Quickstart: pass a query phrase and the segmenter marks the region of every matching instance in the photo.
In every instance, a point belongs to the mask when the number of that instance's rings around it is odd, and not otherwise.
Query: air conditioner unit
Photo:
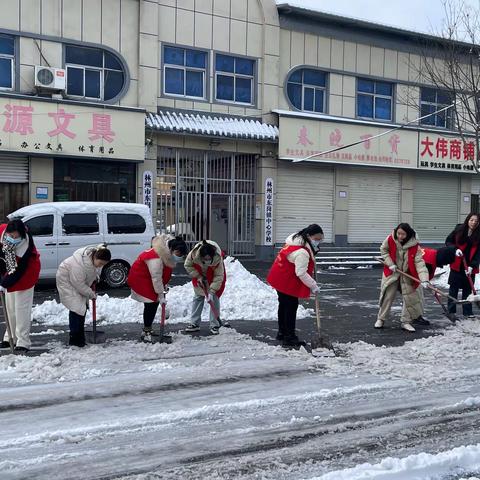
[[[66,90],[66,71],[63,69],[40,66],[35,66],[35,86],[40,89],[57,90]]]

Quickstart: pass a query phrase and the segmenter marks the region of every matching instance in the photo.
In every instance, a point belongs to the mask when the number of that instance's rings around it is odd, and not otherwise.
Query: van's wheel
[[[103,269],[102,275],[103,279],[108,286],[112,288],[117,288],[121,287],[125,285],[127,280],[129,268],[128,265],[120,261],[113,261],[106,265]]]

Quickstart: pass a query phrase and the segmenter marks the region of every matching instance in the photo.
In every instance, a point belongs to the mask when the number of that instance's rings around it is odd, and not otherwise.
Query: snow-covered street
[[[60,340],[51,340],[51,351],[38,357],[0,356],[0,422],[2,429],[0,467],[2,479],[175,479],[371,479],[473,479],[480,474],[480,365],[478,361],[480,326],[477,321],[464,321],[455,326],[446,325],[434,336],[418,339],[397,347],[379,347],[361,342],[340,345],[338,358],[314,357],[304,350],[288,351],[225,328],[219,336],[193,338],[176,332],[172,344],[145,345],[135,341],[114,340],[82,350],[66,348]]]

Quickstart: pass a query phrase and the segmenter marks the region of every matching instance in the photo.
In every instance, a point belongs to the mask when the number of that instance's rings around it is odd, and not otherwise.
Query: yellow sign
[[[30,154],[76,156],[112,159],[144,160],[145,130],[144,124],[145,114],[141,111],[123,110],[105,107],[76,105],[53,102],[42,102],[28,99],[22,100],[7,98],[0,98],[0,151],[19,152]]]

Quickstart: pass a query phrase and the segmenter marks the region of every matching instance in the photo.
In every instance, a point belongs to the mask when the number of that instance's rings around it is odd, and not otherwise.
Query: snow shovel
[[[161,306],[161,319],[160,323],[159,340],[160,343],[164,343],[171,344],[172,342],[172,336],[170,335],[165,334],[166,309],[166,303],[162,303]]]
[[[480,308],[480,296],[478,296],[470,273],[468,273],[468,267],[467,262],[464,256],[462,258],[465,271],[467,278],[473,294],[473,299],[470,295],[471,300],[470,301],[474,302],[477,307]]]
[[[326,337],[322,337],[321,330],[320,301],[319,303],[318,292],[315,296],[315,303],[316,325],[316,333],[311,340],[311,344],[312,354],[314,350],[330,350],[335,356],[336,354],[335,349],[330,341]],[[327,354],[323,356],[331,356]]]
[[[6,325],[7,332],[10,346],[11,353],[13,354],[14,352],[14,342],[11,327],[10,321],[9,320],[6,306],[5,295],[4,291],[0,291],[0,300],[4,318]]]
[[[105,343],[106,339],[105,332],[97,330],[96,300],[95,297],[92,301],[92,331],[89,330],[85,331],[86,336],[88,343],[92,343],[94,344],[101,343]],[[92,291],[96,292],[95,284],[92,285]]]

